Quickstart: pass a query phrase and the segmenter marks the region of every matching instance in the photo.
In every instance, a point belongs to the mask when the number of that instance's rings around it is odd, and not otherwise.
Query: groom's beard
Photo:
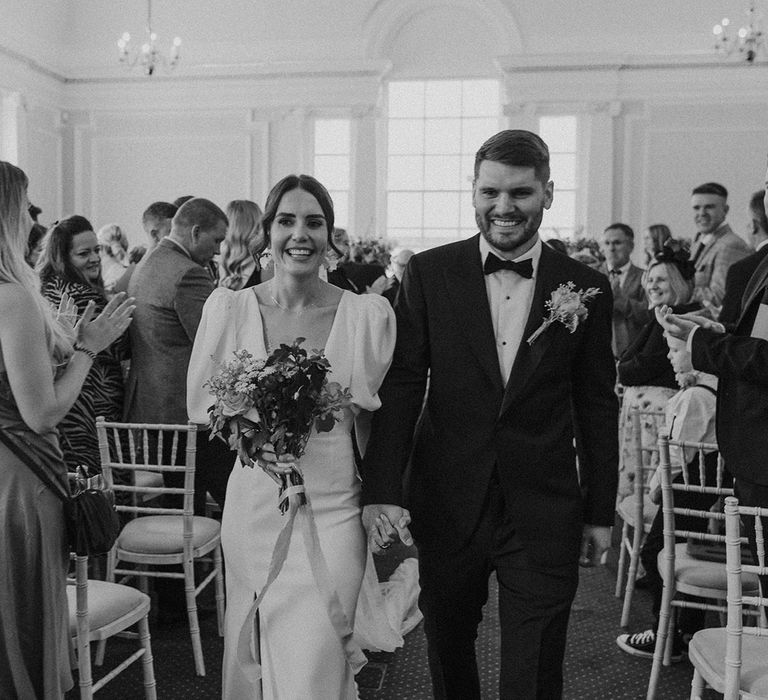
[[[526,245],[537,233],[542,222],[544,209],[542,208],[537,214],[525,220],[524,224],[513,227],[508,230],[502,230],[490,221],[494,216],[479,214],[476,210],[475,215],[476,222],[481,233],[491,246],[502,252],[510,252]]]

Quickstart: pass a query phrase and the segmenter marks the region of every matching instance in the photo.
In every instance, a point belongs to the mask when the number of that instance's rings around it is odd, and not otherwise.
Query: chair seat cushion
[[[678,543],[675,547],[675,569],[676,579],[679,583],[700,588],[722,591],[724,600],[727,586],[727,577],[725,564],[703,560],[690,556],[687,543]],[[756,595],[758,588],[758,580],[756,576],[751,574],[747,574],[742,577],[743,591],[745,595]],[[659,570],[663,577],[664,567],[664,551],[662,550],[658,556]]]
[[[169,515],[139,517],[127,523],[121,532],[117,544],[119,549],[127,552],[147,554],[169,554],[181,552],[183,548],[183,516]],[[218,537],[220,529],[220,523],[213,519],[194,515],[192,544],[195,549],[202,547]]]
[[[88,580],[88,603],[89,625],[90,630],[94,631],[138,610],[143,605],[149,607],[149,597],[141,591],[128,586],[96,580]],[[68,584],[67,591],[69,610],[69,621],[70,635],[74,637],[77,633],[76,602],[76,587]]]
[[[634,526],[636,507],[636,500],[634,494],[624,498],[618,505],[617,510],[621,518],[630,525]],[[646,493],[643,498],[643,522],[645,530],[649,530],[659,506],[651,501]]]
[[[726,628],[709,628],[696,633],[690,642],[688,654],[691,660],[701,672],[703,677],[719,692],[723,692],[725,670]],[[741,691],[750,693],[757,697],[768,697],[768,638],[742,635],[742,664],[740,684]]]

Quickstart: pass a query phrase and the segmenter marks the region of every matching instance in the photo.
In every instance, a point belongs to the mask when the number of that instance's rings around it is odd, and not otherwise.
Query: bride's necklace
[[[313,301],[305,306],[298,310],[293,310],[288,308],[283,305],[277,300],[273,294],[270,294],[270,298],[273,303],[279,308],[285,312],[294,315],[298,317],[303,315],[306,311],[312,308],[321,308]]]

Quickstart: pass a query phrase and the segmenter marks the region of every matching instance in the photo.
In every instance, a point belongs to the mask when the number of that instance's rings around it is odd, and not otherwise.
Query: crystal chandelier
[[[755,6],[755,0],[751,0],[748,13],[749,21],[747,25],[740,28],[735,38],[729,35],[730,20],[726,17],[712,29],[715,37],[715,50],[722,56],[729,56],[736,51],[750,65],[754,63],[759,53],[765,50],[765,37],[760,25],[760,19],[757,14]]]
[[[131,35],[126,31],[117,42],[119,53],[119,62],[131,67],[140,64],[147,76],[152,76],[157,68],[162,65],[172,69],[177,65],[180,59],[180,52],[181,40],[179,36],[175,37],[166,56],[157,46],[157,35],[152,28],[152,0],[147,0],[147,22],[146,26],[147,40],[140,48],[131,45]]]

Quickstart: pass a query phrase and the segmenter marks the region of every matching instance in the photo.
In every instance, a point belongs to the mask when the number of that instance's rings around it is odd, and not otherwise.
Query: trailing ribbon
[[[330,621],[340,640],[348,663],[355,674],[366,664],[367,660],[361,648],[353,639],[353,629],[342,608],[338,594],[334,587],[330,573],[320,545],[317,527],[310,503],[299,504],[297,498],[289,498],[290,511],[286,522],[279,534],[274,547],[266,581],[258,596],[251,607],[240,631],[237,646],[237,659],[246,677],[252,682],[259,680],[262,676],[258,652],[259,641],[255,632],[255,617],[268,589],[278,576],[286,560],[295,521],[298,518],[311,570],[316,584]],[[303,486],[294,493],[300,496]],[[286,493],[294,488],[290,486]]]

